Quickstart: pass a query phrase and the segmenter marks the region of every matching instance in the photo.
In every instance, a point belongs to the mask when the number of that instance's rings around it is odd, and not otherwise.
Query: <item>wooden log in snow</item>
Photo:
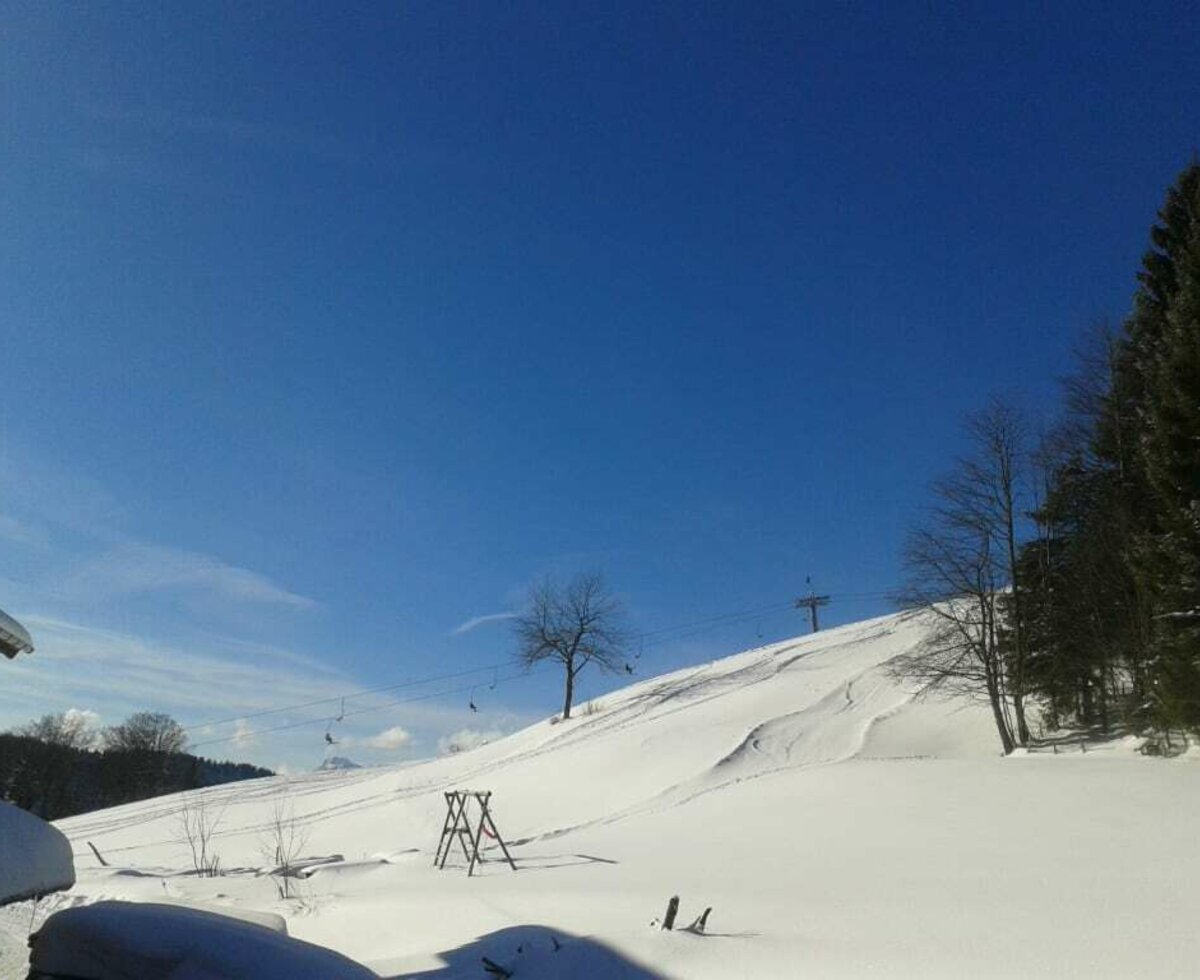
[[[667,930],[672,930],[678,912],[679,900],[679,896],[672,896],[669,901],[662,925],[662,929]]]
[[[699,934],[703,934],[706,928],[708,917],[712,910],[712,907],[707,907],[701,915],[696,918],[685,930]]]

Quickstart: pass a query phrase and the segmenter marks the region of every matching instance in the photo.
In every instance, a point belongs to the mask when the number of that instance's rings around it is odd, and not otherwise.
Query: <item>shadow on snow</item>
[[[445,965],[429,970],[394,975],[391,980],[475,980],[488,976],[484,969],[484,958],[509,972],[514,980],[576,980],[580,978],[596,978],[600,980],[664,980],[664,976],[628,959],[617,951],[593,939],[573,936],[548,927],[523,925],[510,927],[478,938],[454,949],[437,954]]]

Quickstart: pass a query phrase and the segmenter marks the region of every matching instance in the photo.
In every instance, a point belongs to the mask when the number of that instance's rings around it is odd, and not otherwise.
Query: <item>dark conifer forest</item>
[[[64,715],[48,715],[13,732],[0,733],[0,798],[50,820],[171,793],[247,779],[273,775],[272,771],[244,763],[214,761],[185,753],[181,728],[168,716],[143,713],[105,731],[97,738],[64,721]]]
[[[997,399],[967,420],[969,452],[933,489],[934,505],[908,542],[906,603],[915,607],[936,603],[943,629],[900,670],[929,687],[958,687],[990,701],[1005,752],[1063,730],[1102,735],[1125,733],[1147,735],[1147,751],[1170,753],[1182,747],[1185,734],[1200,732],[1200,163],[1186,168],[1166,194],[1138,275],[1131,313],[1118,330],[1099,330],[1083,342],[1065,387],[1062,417],[1052,431],[1036,433],[1012,399]],[[1025,713],[1031,703],[1040,708],[1038,730],[1032,733]]]

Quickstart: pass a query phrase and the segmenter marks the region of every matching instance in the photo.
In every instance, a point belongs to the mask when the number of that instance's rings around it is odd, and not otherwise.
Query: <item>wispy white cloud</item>
[[[315,674],[327,674],[336,673],[326,661],[314,656],[298,652],[270,643],[249,640],[212,631],[202,630],[197,633],[197,644],[202,643],[211,649],[218,649],[229,658],[249,658],[259,661],[274,661],[289,668]]]
[[[387,751],[396,751],[408,745],[412,740],[412,735],[405,729],[398,725],[389,728],[361,741],[366,747]]]
[[[514,618],[516,614],[511,612],[502,612],[473,617],[460,624],[450,631],[450,635],[461,635],[489,623],[507,620]]]
[[[259,603],[306,609],[318,605],[314,600],[290,591],[261,574],[201,553],[126,540],[109,548],[97,556],[84,560],[66,578],[59,591],[61,597],[92,602],[111,597],[169,591],[199,592],[242,603]]]
[[[49,605],[66,618],[87,614],[117,598],[169,593],[207,602],[205,612],[211,611],[214,600],[233,610],[250,605],[266,605],[295,610],[315,607],[317,603],[262,574],[222,557],[142,539],[126,530],[127,518],[106,488],[87,476],[9,449],[0,468],[0,491],[6,506],[0,517],[0,539],[15,545],[13,561],[6,562],[5,573],[14,580],[14,590],[43,610]]]
[[[81,703],[90,705],[107,719],[119,719],[136,710],[166,710],[187,725],[215,717],[246,716],[278,705],[313,701],[355,687],[342,672],[283,667],[278,663],[241,658],[228,659],[80,623],[28,615],[23,622],[37,638],[38,652],[7,663],[6,682],[0,689],[0,727]],[[215,738],[238,734],[227,726],[214,728]],[[243,737],[256,726],[244,725]]]

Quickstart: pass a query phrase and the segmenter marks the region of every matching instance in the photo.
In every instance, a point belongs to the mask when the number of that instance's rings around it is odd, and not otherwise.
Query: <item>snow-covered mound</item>
[[[45,922],[34,944],[30,962],[39,975],[77,977],[161,978],[165,980],[223,980],[243,977],[258,980],[368,980],[370,971],[329,949],[291,939],[282,932],[224,914],[172,904],[104,901],[62,910]]]
[[[60,830],[9,803],[0,801],[0,905],[28,897],[41,895],[71,887],[75,880],[71,845]]]
[[[231,784],[72,818],[59,824],[74,843],[80,882],[62,901],[181,898],[284,914],[291,934],[345,953],[385,976],[478,980],[483,955],[513,970],[515,977],[830,977],[1191,976],[1200,954],[1194,919],[1200,858],[1193,837],[1200,792],[1194,761],[1151,761],[1124,750],[1002,759],[985,708],[919,700],[888,674],[887,661],[912,649],[927,627],[918,617],[890,616],[769,646],[632,685],[554,725],[550,720],[478,748],[418,765],[325,772]],[[470,879],[457,846],[443,871],[432,867],[451,789],[491,790],[493,816],[519,867],[513,874],[491,840],[482,873]],[[292,814],[307,855],[341,855],[286,882],[266,874],[280,803]],[[219,878],[194,877],[178,817],[185,803],[220,819],[212,845],[229,873]],[[682,925],[713,906],[705,934],[652,929],[671,895],[680,895]],[[92,841],[114,868],[99,868],[86,847]]]

